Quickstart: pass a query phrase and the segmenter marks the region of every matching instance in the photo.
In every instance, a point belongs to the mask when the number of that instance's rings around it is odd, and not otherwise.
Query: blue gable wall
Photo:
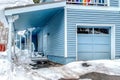
[[[45,53],[49,56],[59,56],[64,57],[64,9],[59,11],[58,12],[58,13],[52,17],[50,21],[49,21],[45,27],[43,27],[42,31],[41,30],[38,36],[40,39],[40,35],[43,34],[43,40],[44,42],[44,36],[47,35],[47,50],[46,52],[48,53]],[[42,46],[38,47],[42,50]],[[43,31],[43,33],[41,32]],[[48,35],[46,34],[50,34]]]
[[[46,54],[48,55],[48,59],[54,61],[54,62],[63,63],[64,64],[65,63],[64,54],[64,9],[60,11],[54,16],[53,16],[46,26],[43,28],[43,36],[47,34],[49,34],[47,40],[47,52],[46,50],[47,53]]]
[[[110,0],[110,6],[114,7],[118,7],[119,5],[119,0]]]
[[[116,58],[119,54],[120,56],[120,13],[117,11],[110,11],[94,10],[89,10],[73,9],[67,9],[67,25],[68,29],[67,27],[68,31],[67,29],[68,33],[67,32],[68,38],[67,36],[68,40],[67,38],[68,42],[68,57],[75,57],[76,55],[75,56],[76,50],[76,24],[83,24],[81,23],[85,24],[89,23],[87,24],[115,24],[116,30]]]
[[[48,38],[48,55],[63,56],[64,56],[64,10],[61,11],[56,15],[52,18],[46,27],[47,27],[47,32],[49,33]]]

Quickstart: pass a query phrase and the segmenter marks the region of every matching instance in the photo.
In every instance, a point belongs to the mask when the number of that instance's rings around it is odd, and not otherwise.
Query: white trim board
[[[65,6],[64,8],[64,24],[65,22],[64,27],[64,46],[65,47],[64,50],[65,48],[64,52],[65,50],[64,55],[66,57],[68,57],[67,48],[67,10]]]
[[[77,27],[78,25],[83,26],[94,26],[107,27],[111,27],[110,31],[111,29],[111,59],[115,59],[115,24],[76,24],[76,60],[78,60],[78,53],[77,49],[78,51],[77,42]]]
[[[94,10],[98,10],[111,11],[120,11],[120,7],[113,7],[101,6],[88,6],[76,5],[72,4],[68,4],[67,3],[66,8],[71,9],[81,9]]]
[[[107,4],[109,5],[106,6],[110,7],[110,0],[107,0]]]
[[[15,8],[14,7],[9,9],[6,9],[5,11],[5,15],[10,15],[22,13],[34,11],[41,10],[49,9],[54,8],[64,7],[66,4],[66,2],[64,1],[59,2],[61,1],[52,3],[48,4],[50,3],[37,5],[31,6],[26,6]]]

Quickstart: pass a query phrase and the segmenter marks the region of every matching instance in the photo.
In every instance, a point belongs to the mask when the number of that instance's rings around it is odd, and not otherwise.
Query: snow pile
[[[73,62],[66,65],[60,67],[56,67],[44,68],[33,70],[30,65],[24,65],[16,66],[14,70],[14,78],[16,78],[12,80],[19,80],[18,77],[20,77],[24,79],[25,80],[57,80],[62,78],[69,79],[79,79],[81,75],[82,75],[92,72],[104,73],[110,75],[116,75],[120,76],[120,60],[98,60],[94,61],[85,61]],[[92,80],[90,79],[82,79],[85,80]],[[84,64],[86,65],[83,65]]]
[[[15,45],[15,53],[13,56],[15,59],[16,57],[15,62],[16,63],[20,65],[23,64],[28,64],[32,63],[30,55],[31,54],[27,52],[31,52],[26,49],[25,50],[21,50],[17,47]],[[14,47],[13,48],[12,46],[12,53],[14,53],[13,51],[14,51],[14,48],[13,50]]]
[[[22,64],[28,64],[32,63],[31,60],[30,53],[28,53],[28,50],[23,50],[21,51],[17,53],[16,53],[18,60],[19,63]]]
[[[104,73],[110,75],[116,75],[120,76],[120,60],[97,60],[93,61],[83,61],[70,63],[64,66],[64,68],[71,70],[71,72],[75,72],[76,73],[76,77],[80,77],[78,76],[83,75],[87,73],[93,72]],[[86,64],[90,66],[83,66],[83,64]]]
[[[9,73],[11,69],[10,68],[10,64],[8,60],[6,59],[0,59],[0,80],[8,80],[9,78]]]

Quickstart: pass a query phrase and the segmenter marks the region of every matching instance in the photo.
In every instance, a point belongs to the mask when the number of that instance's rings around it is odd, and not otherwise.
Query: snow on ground
[[[79,78],[79,76],[87,73],[94,72],[98,72],[107,74],[112,75],[119,75],[120,77],[120,60],[101,60],[85,61],[73,62],[63,66],[59,67],[54,67],[44,68],[33,70],[29,64],[29,55],[27,54],[27,50],[23,52],[21,53],[23,54],[17,54],[18,60],[19,65],[12,64],[13,68],[12,74],[11,71],[10,63],[7,59],[7,53],[5,52],[0,52],[0,80],[57,80],[61,78]],[[3,22],[5,27],[9,26],[8,25],[4,15],[4,8],[9,7],[18,6],[22,5],[33,4],[32,0],[0,0],[0,21],[2,21]],[[83,62],[84,63],[90,66],[83,66]]]
[[[52,67],[36,69],[32,69],[32,66],[29,65],[30,62],[28,60],[28,63],[24,62],[25,60],[29,59],[28,55],[26,54],[25,54],[24,55],[24,50],[21,55],[19,54],[16,56],[24,60],[20,61],[22,60],[18,60],[18,64],[16,66],[14,63],[12,64],[13,68],[13,71],[11,72],[10,63],[7,59],[6,52],[1,52],[0,55],[0,80],[10,80],[8,79],[13,80],[57,80],[61,78],[66,78],[68,79],[73,78],[77,78],[77,79],[82,75],[86,74],[87,73],[93,72],[104,73],[110,75],[116,75],[120,76],[120,62],[119,58],[118,60],[101,60],[85,61],[80,61],[72,62],[63,66],[57,67]],[[17,51],[19,52],[19,48]],[[9,74],[11,73],[11,77]],[[25,52],[25,53],[27,52],[25,50]],[[88,80],[90,80],[89,78]]]
[[[57,80],[61,78],[79,78],[81,74],[82,75],[83,75],[87,73],[94,72],[104,73],[110,75],[116,75],[120,76],[120,60],[98,60],[94,61],[85,61],[73,62],[63,66],[59,67],[57,67],[43,68],[34,70],[30,68],[32,67],[28,65],[22,65],[17,67],[17,65],[14,71],[15,73],[14,77],[16,77],[16,78],[12,80],[17,80],[18,77],[23,77],[24,80]],[[86,67],[81,65],[84,63],[86,63],[91,66]]]

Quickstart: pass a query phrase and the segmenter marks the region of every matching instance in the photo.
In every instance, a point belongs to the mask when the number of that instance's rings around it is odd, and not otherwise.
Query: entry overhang
[[[51,8],[64,7],[66,6],[66,1],[53,1],[55,2],[51,2],[45,3],[35,4],[23,6],[13,7],[5,8],[5,14],[6,16],[16,14],[28,12],[40,10],[51,9]]]
[[[26,29],[32,27],[36,27],[37,29],[37,27],[41,28],[47,24],[51,18],[57,14],[58,12],[63,11],[66,4],[66,2],[64,1],[57,1],[53,2],[45,3],[30,5],[15,7],[6,8],[5,10],[5,14],[6,18],[9,16],[14,16],[18,15],[19,17],[14,23],[14,29],[17,31]],[[37,30],[38,32],[38,29]]]

